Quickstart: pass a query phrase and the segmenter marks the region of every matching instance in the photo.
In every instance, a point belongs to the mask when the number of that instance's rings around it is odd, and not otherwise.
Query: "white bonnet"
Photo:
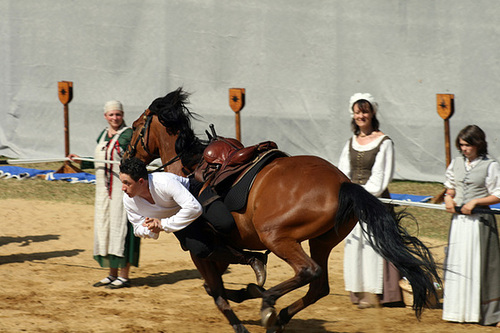
[[[372,106],[375,115],[377,113],[378,109],[378,103],[377,103],[372,95],[368,93],[357,93],[350,97],[350,106],[349,110],[352,118],[353,116],[353,106],[357,101],[361,100],[365,100],[369,102]]]
[[[104,108],[104,112],[105,114],[110,111],[118,110],[123,112],[123,108],[122,103],[116,100],[112,100],[107,102],[106,101]]]

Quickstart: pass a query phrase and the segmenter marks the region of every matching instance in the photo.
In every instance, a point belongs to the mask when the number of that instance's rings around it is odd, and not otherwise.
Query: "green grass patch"
[[[451,220],[451,214],[445,211],[426,208],[411,207],[407,207],[406,211],[414,216],[417,223],[407,220],[403,224],[411,234],[418,236],[422,236],[445,241],[448,236],[448,232]],[[407,194],[416,195],[435,196],[440,194],[445,187],[440,183],[434,182],[425,182],[405,181],[395,180],[388,186],[391,193]],[[398,211],[404,209],[400,206],[395,209]]]
[[[20,179],[0,179],[0,200],[9,199],[44,200],[48,201],[65,202],[84,204],[94,204],[95,192],[95,185],[84,183],[77,183],[73,184],[66,181],[48,181],[39,177]],[[50,162],[52,163],[19,164],[20,167],[44,170],[58,170],[63,164],[63,162]],[[86,172],[93,173],[93,170],[83,170]],[[5,157],[1,157],[0,159],[6,159]]]

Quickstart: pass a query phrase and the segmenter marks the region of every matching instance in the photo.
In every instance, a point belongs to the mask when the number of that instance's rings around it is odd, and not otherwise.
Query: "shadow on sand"
[[[285,332],[290,333],[296,332],[296,333],[300,332],[315,333],[341,333],[344,331],[334,331],[328,330],[323,326],[327,321],[323,320],[313,319],[305,319],[307,320],[299,319],[292,319],[289,324],[287,324],[285,328]],[[250,320],[248,321],[242,321],[244,325],[255,325],[259,326],[261,325],[260,321]]]
[[[13,255],[0,256],[0,265],[14,263],[21,263],[29,261],[46,260],[51,258],[62,257],[70,257],[75,256],[85,251],[81,249],[75,249],[73,250],[57,251],[45,252],[31,253],[11,254]]]
[[[149,276],[133,278],[131,283],[135,286],[142,286],[157,287],[166,284],[173,284],[183,280],[197,279],[202,280],[201,276],[197,269],[187,269],[174,272],[161,272],[148,275]]]
[[[1,246],[12,243],[20,243],[19,247],[20,246],[27,246],[34,242],[43,242],[53,240],[58,240],[60,237],[60,235],[35,235],[31,236],[22,236],[14,237],[4,236],[0,236],[0,246]]]

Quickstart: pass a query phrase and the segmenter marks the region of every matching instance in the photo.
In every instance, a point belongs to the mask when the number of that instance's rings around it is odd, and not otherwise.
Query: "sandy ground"
[[[131,269],[132,288],[113,290],[92,287],[93,283],[106,276],[107,272],[92,259],[93,226],[93,206],[43,201],[0,200],[0,220],[2,225],[0,239],[0,332],[234,332],[202,287],[202,281],[187,253],[182,251],[173,235],[163,234],[158,241],[146,240],[142,242],[140,267]],[[404,308],[358,309],[349,303],[348,294],[343,290],[342,267],[342,246],[337,246],[330,257],[331,294],[298,314],[287,327],[287,332],[459,332],[463,331],[500,332],[496,328],[467,324],[455,324],[441,321],[441,309],[426,310],[419,322],[411,310]],[[266,332],[260,325],[259,300],[250,300],[240,304],[232,304],[235,311],[250,332]],[[227,288],[238,289],[255,280],[249,267],[234,265],[224,277]],[[291,268],[271,254],[269,261],[267,286],[271,286],[291,276]],[[279,300],[277,308],[281,308],[306,292],[302,289]],[[433,243],[436,254],[442,260],[443,244]]]

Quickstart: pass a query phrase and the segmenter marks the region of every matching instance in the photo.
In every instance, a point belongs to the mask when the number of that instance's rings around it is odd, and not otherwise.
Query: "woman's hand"
[[[473,209],[475,208],[477,204],[477,200],[475,199],[473,199],[462,206],[461,210],[462,214],[469,215],[471,214]]]
[[[456,213],[455,208],[456,204],[454,200],[455,192],[455,190],[449,189],[448,189],[445,194],[444,201],[446,209],[447,212],[452,213]]]
[[[70,154],[67,156],[71,161],[75,162],[79,162],[80,161],[75,161],[74,158],[79,158],[80,156],[76,154]]]

